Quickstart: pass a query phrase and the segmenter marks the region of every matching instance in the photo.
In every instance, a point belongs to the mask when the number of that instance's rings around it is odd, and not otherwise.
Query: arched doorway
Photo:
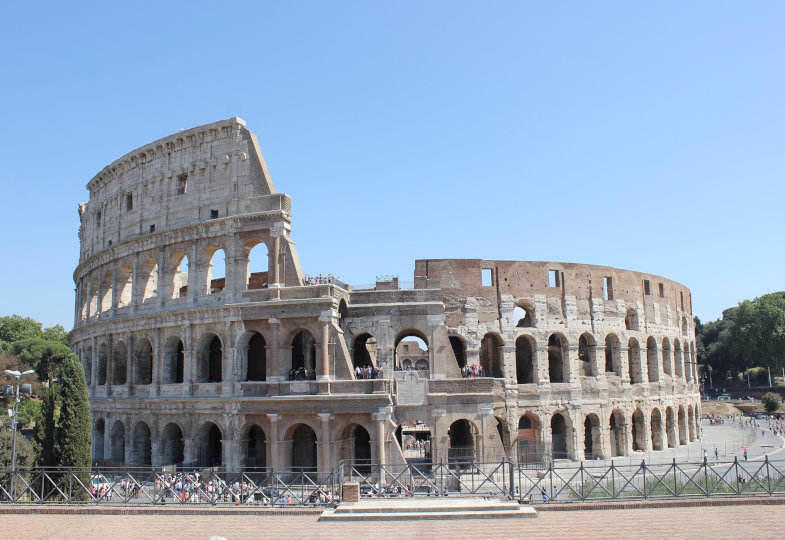
[[[246,453],[245,466],[250,469],[259,470],[263,470],[267,468],[266,451],[266,437],[264,432],[258,425],[253,425],[248,431],[246,447]]]
[[[516,366],[517,384],[523,384],[534,383],[534,348],[531,338],[522,335],[517,338],[516,343]]]
[[[552,416],[551,421],[552,456],[553,459],[565,459],[568,457],[567,438],[567,427],[564,415],[557,413]]]
[[[181,429],[176,423],[168,423],[165,427],[162,433],[161,440],[161,447],[160,452],[162,460],[162,465],[175,465],[184,463],[184,437]]]
[[[250,339],[248,343],[247,358],[247,367],[246,380],[251,381],[265,381],[267,368],[266,363],[266,342],[263,336],[256,331]]]
[[[496,334],[488,333],[481,339],[480,356],[480,364],[486,377],[503,378],[502,363],[502,356],[501,349],[503,344],[500,338]]]
[[[291,460],[293,469],[308,471],[317,471],[317,440],[314,431],[308,426],[304,424],[300,424],[293,432],[292,437],[292,447]]]
[[[448,457],[449,464],[467,464],[475,461],[475,449],[474,432],[472,424],[467,419],[461,419],[452,423],[448,431],[449,442]]]

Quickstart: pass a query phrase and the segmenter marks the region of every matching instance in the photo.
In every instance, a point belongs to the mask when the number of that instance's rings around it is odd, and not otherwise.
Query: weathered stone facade
[[[700,436],[699,403],[690,292],[684,286],[657,276],[605,267],[562,263],[473,260],[416,260],[414,289],[401,289],[395,280],[362,291],[337,281],[306,286],[291,234],[291,202],[288,195],[276,193],[257,142],[242,120],[234,118],[180,132],[135,150],[106,167],[88,183],[90,202],[79,204],[81,257],[75,273],[76,297],[72,347],[82,360],[91,393],[95,460],[158,465],[177,463],[282,469],[300,467],[329,470],[342,461],[399,463],[408,458],[400,444],[402,431],[422,453],[425,460],[495,460],[505,456],[534,462],[568,456],[574,459],[622,455],[683,444]],[[215,273],[218,250],[224,253],[225,277]],[[359,378],[355,367],[374,366],[373,378]],[[266,262],[266,269],[249,271],[249,260]],[[411,354],[403,359],[401,343],[413,344]]]

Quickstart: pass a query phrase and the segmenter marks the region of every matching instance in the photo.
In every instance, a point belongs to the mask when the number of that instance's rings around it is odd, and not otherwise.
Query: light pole
[[[19,400],[20,381],[21,377],[34,373],[34,370],[30,370],[22,372],[11,370],[5,370],[5,373],[16,378],[16,389],[13,413],[12,428],[13,432],[12,437],[12,449],[11,472],[11,502],[14,502],[15,498],[15,468],[16,446],[17,422],[17,412]]]

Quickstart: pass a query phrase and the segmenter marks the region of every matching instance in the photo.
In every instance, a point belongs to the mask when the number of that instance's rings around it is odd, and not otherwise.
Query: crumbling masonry
[[[626,455],[685,444],[700,437],[700,410],[690,292],[686,287],[658,276],[600,266],[545,262],[477,260],[417,260],[412,289],[391,278],[361,290],[332,279],[306,286],[293,240],[290,197],[275,191],[257,140],[240,119],[233,118],[174,134],[136,150],[108,165],[87,184],[91,200],[79,205],[81,252],[74,278],[76,284],[75,323],[71,345],[81,359],[89,385],[96,461],[133,464],[211,466],[247,468],[332,470],[341,462],[362,466],[409,461],[513,460],[538,462],[567,457],[578,460]],[[358,378],[356,367],[372,366],[372,378]]]

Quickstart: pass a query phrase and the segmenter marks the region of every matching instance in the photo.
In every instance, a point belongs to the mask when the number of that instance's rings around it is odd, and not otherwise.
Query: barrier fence
[[[761,461],[716,462],[712,461],[655,464],[592,466],[585,463],[535,468],[505,460],[492,463],[459,462],[437,463],[423,462],[395,465],[366,462],[359,464],[343,463],[333,472],[315,472],[306,470],[270,471],[228,471],[217,468],[183,471],[173,468],[97,468],[86,470],[35,469],[11,471],[0,469],[0,503],[58,504],[262,506],[282,507],[328,506],[339,502],[342,485],[346,482],[358,482],[363,497],[415,497],[472,496],[512,498],[539,504],[706,497],[785,495],[785,461],[771,461],[766,458]]]

